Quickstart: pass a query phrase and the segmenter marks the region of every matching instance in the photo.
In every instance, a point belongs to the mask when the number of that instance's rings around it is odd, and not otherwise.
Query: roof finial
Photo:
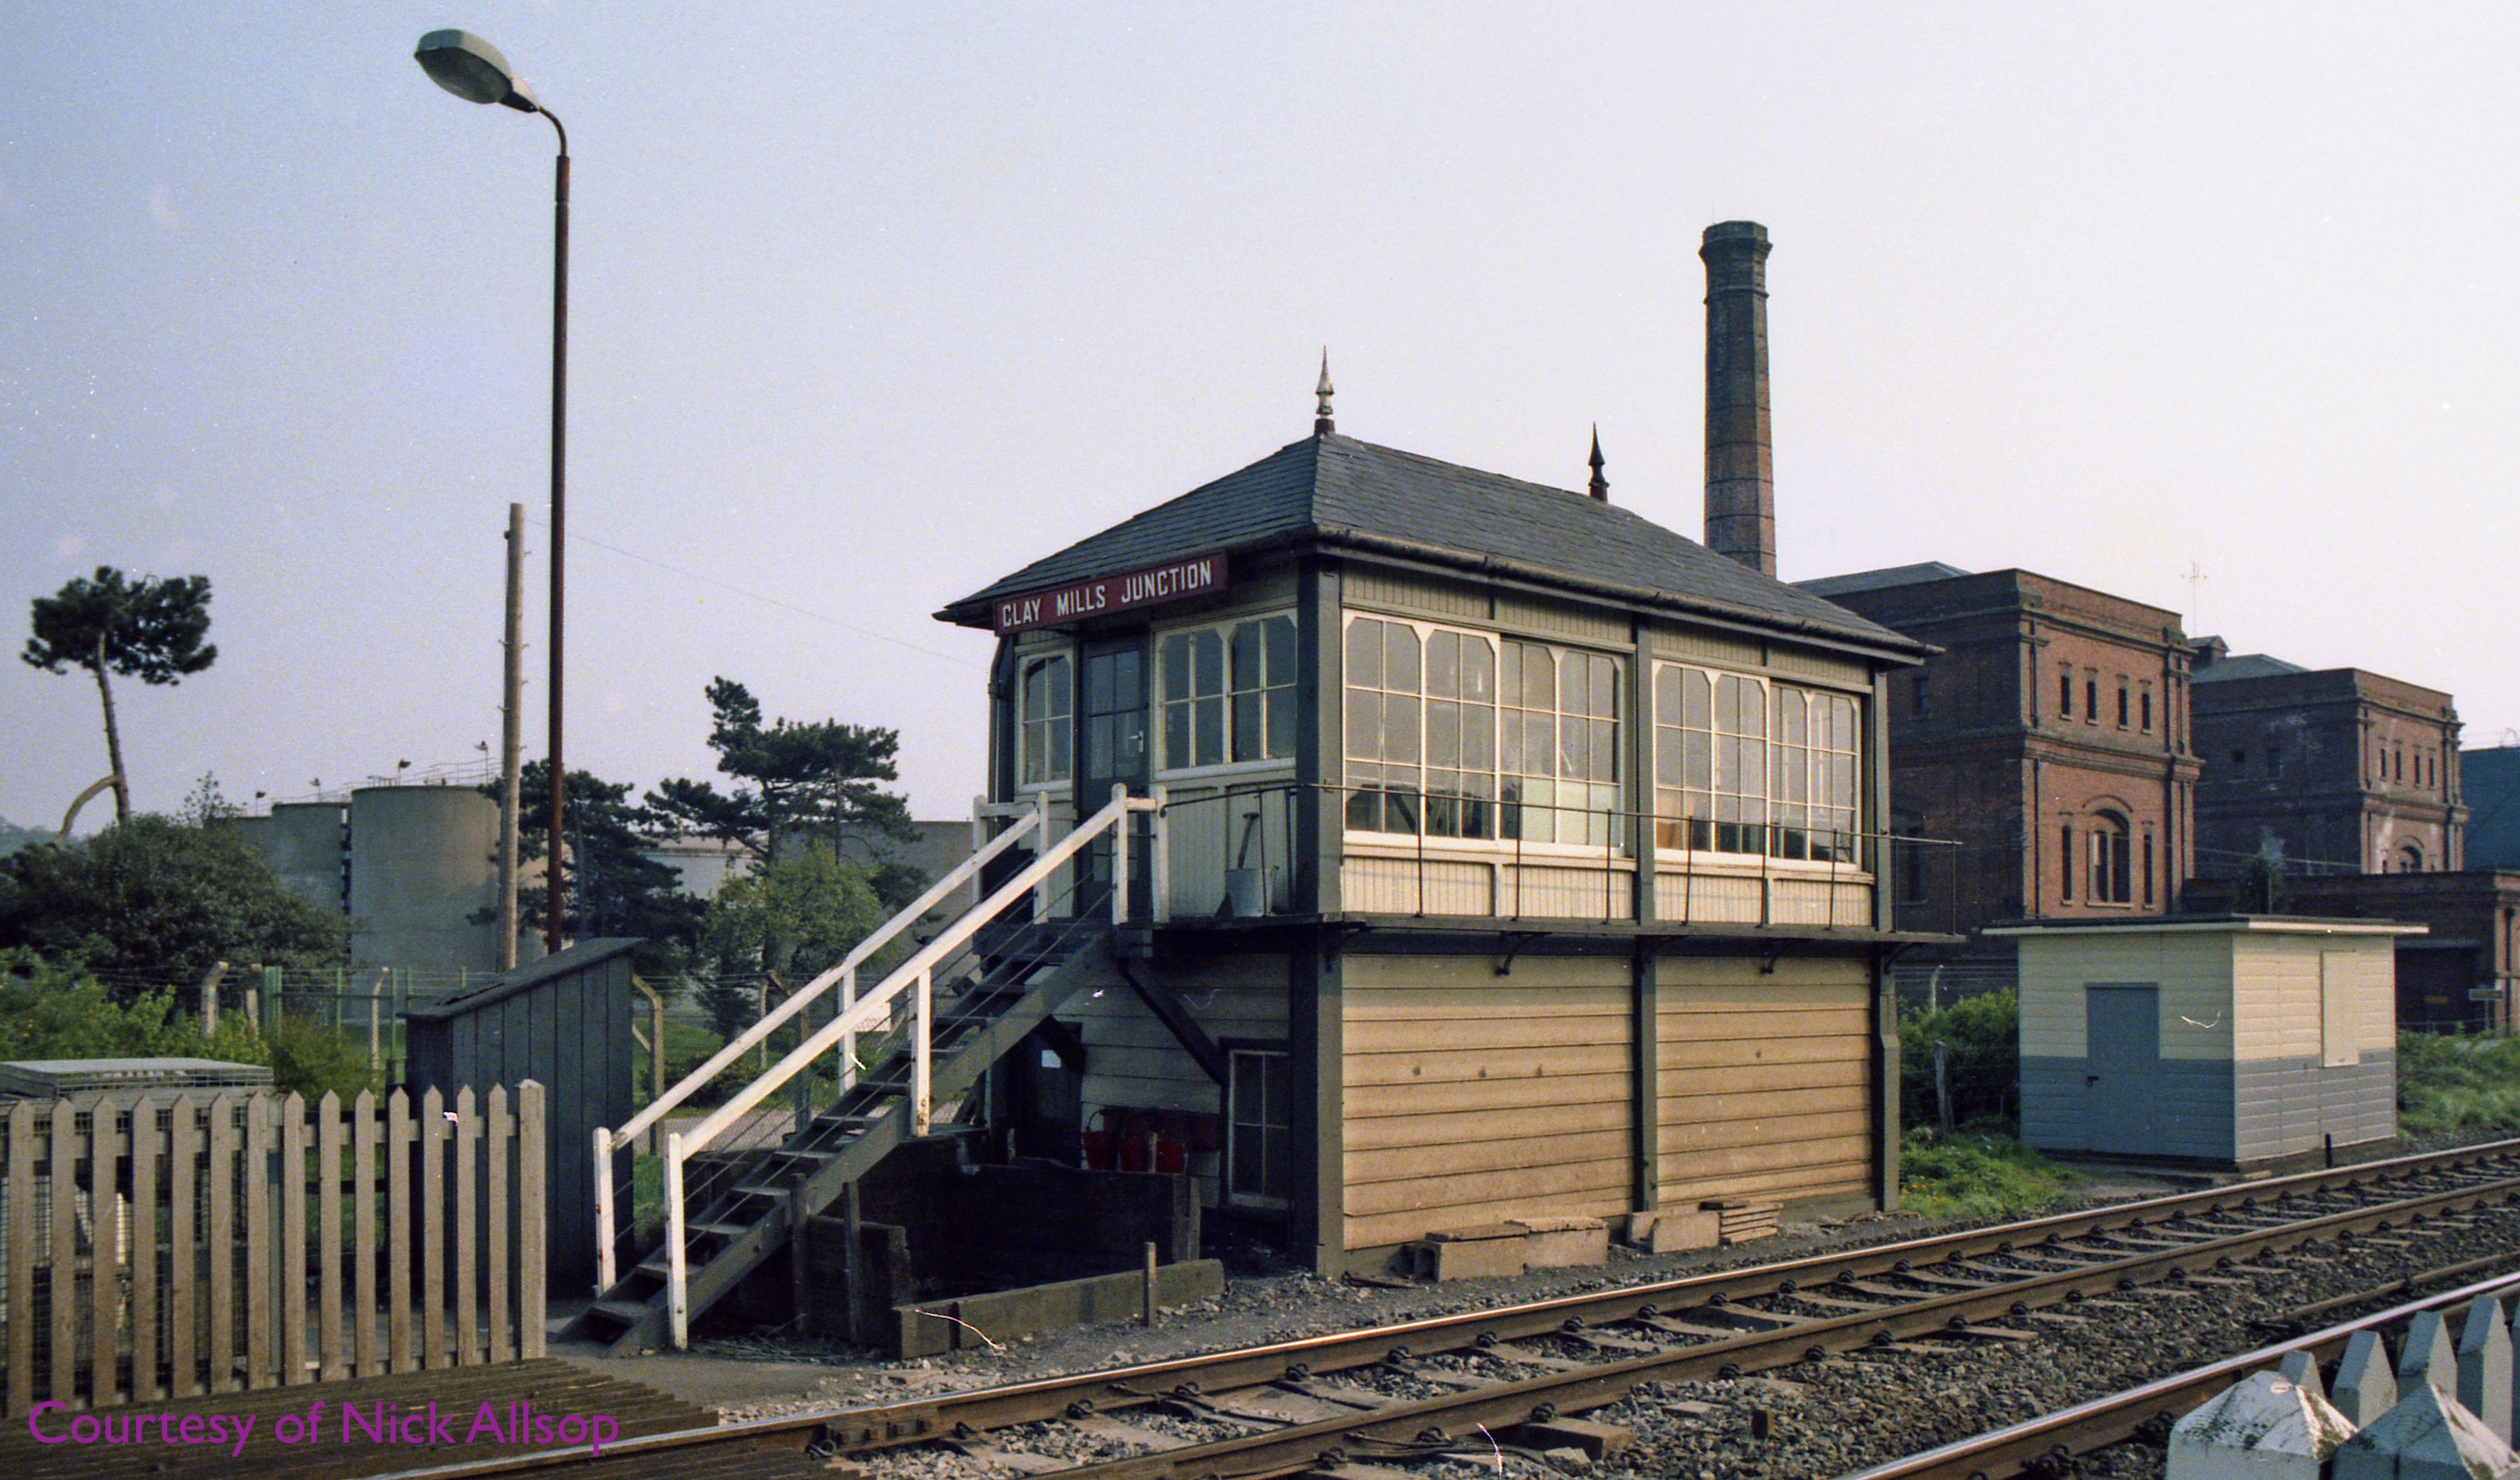
[[[1334,392],[1328,368],[1326,345],[1323,351],[1321,374],[1316,389],[1318,399],[1315,435],[1330,434],[1335,430],[1332,415],[1331,398]]]
[[[1592,498],[1606,503],[1608,499],[1608,484],[1603,472],[1605,463],[1598,438],[1598,424],[1593,426],[1592,447],[1588,461],[1592,471],[1589,491]]]

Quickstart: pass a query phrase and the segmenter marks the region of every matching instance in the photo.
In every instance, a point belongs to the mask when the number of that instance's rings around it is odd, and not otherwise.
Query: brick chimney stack
[[[1700,253],[1707,267],[1705,418],[1705,542],[1708,548],[1773,577],[1777,571],[1764,265],[1771,247],[1765,228],[1749,221],[1717,223],[1705,229]]]

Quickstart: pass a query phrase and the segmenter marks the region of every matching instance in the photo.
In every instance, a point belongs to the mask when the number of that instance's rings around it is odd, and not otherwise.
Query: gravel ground
[[[2046,1327],[2039,1343],[1973,1343],[1940,1358],[1852,1355],[1736,1383],[1677,1384],[1593,1415],[1637,1428],[1638,1447],[1604,1473],[1717,1477],[1827,1476],[2012,1421],[2256,1345],[2236,1306],[2258,1311],[2309,1302],[2492,1248],[2448,1253],[2430,1238],[2410,1261],[2366,1245],[2346,1266],[2306,1264],[2252,1290],[2195,1289],[2187,1296],[2123,1296],[2105,1327]],[[1011,1339],[1001,1349],[897,1363],[831,1342],[748,1336],[697,1341],[693,1352],[621,1360],[596,1359],[591,1348],[555,1352],[714,1407],[728,1420],[903,1398],[1247,1346],[1917,1237],[1966,1225],[1896,1214],[1788,1225],[1778,1237],[1710,1253],[1649,1257],[1615,1248],[1606,1267],[1407,1289],[1361,1286],[1293,1273],[1235,1277],[1220,1299],[1165,1314],[1154,1328],[1109,1324]],[[886,1458],[879,1474],[925,1478],[1011,1472],[942,1451],[908,1451]],[[1427,1476],[1560,1473],[1508,1451],[1407,1467]],[[2197,1185],[2097,1168],[2085,1201],[2105,1205]],[[2084,1475],[2158,1475],[2159,1454],[2135,1448],[2087,1460]],[[1078,1458],[1130,1452],[1126,1437],[1071,1435]],[[1125,1424],[1155,1429],[1180,1421],[1183,1438],[1216,1429],[1158,1415],[1129,1415]],[[1771,1439],[1750,1440],[1753,1409],[1771,1412]],[[2408,1152],[2489,1138],[2441,1136],[2410,1144]],[[2498,1246],[2508,1246],[2520,1226],[2497,1221]]]

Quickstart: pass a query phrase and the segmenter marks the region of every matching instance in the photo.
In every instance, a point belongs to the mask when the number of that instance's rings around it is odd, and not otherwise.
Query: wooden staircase
[[[692,1198],[701,1210],[688,1223],[688,1317],[704,1313],[787,1241],[793,1224],[821,1212],[915,1133],[912,1054],[898,1049],[862,1071],[856,1083],[781,1145],[758,1153],[718,1178],[722,1190]],[[959,1098],[1082,985],[1110,978],[1111,922],[1089,915],[991,930],[978,941],[972,967],[953,995],[938,992],[930,1040],[932,1099],[939,1103]],[[571,1336],[607,1342],[607,1355],[623,1356],[668,1344],[671,1323],[669,1250],[661,1243],[597,1298],[570,1329]]]

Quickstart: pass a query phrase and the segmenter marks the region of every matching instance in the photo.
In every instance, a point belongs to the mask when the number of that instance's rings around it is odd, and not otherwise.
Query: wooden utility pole
[[[518,840],[523,525],[523,507],[513,502],[509,507],[507,535],[502,752],[502,789],[499,867],[500,903],[498,960],[502,971],[516,967],[518,925]]]

